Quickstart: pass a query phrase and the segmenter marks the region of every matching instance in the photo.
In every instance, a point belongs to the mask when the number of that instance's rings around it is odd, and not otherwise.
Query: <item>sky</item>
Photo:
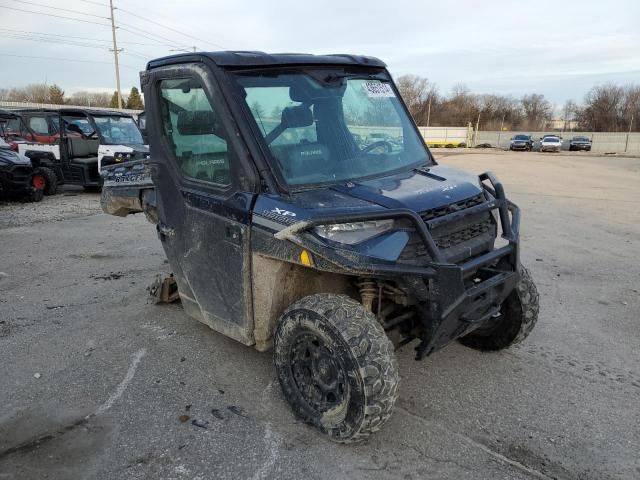
[[[123,93],[139,84],[138,73],[150,59],[172,54],[175,49],[222,50],[259,50],[269,52],[349,53],[377,56],[385,61],[394,77],[410,73],[425,77],[437,85],[440,94],[448,94],[454,85],[463,84],[476,93],[494,93],[518,96],[527,93],[542,93],[559,108],[568,98],[580,102],[592,85],[610,82],[618,84],[640,83],[640,0],[506,1],[485,1],[326,0],[313,2],[297,0],[181,0],[114,0],[119,47],[124,49],[120,56]],[[115,84],[109,15],[108,0],[0,0],[0,88],[16,87],[39,82],[56,83],[69,93],[80,90],[114,91]],[[41,12],[80,19],[86,22],[30,13]]]

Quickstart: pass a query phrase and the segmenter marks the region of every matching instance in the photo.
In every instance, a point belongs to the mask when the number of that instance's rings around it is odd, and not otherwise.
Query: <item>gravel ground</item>
[[[640,245],[640,160],[591,156],[447,150],[435,153],[444,163],[476,172],[492,170],[500,176],[510,196],[523,208],[522,259],[532,272],[542,296],[539,325],[526,342],[507,351],[484,355],[455,343],[422,362],[415,362],[410,346],[398,351],[402,380],[396,412],[383,430],[360,446],[334,445],[294,419],[281,395],[269,354],[258,353],[214,332],[186,316],[179,305],[147,305],[144,288],[158,272],[166,271],[165,258],[152,226],[141,216],[118,218],[99,214],[97,194],[57,195],[40,204],[0,204],[0,413],[0,479],[201,479],[218,478],[241,479],[343,479],[542,479],[595,480],[640,478],[640,300],[638,292]],[[193,425],[193,419],[204,422],[205,429]]]
[[[29,225],[46,222],[66,220],[72,218],[101,213],[100,202],[100,195],[95,193],[87,193],[81,188],[73,186],[60,186],[58,194],[51,196],[45,196],[41,202],[33,203],[20,203],[0,200],[0,230],[8,228]]]

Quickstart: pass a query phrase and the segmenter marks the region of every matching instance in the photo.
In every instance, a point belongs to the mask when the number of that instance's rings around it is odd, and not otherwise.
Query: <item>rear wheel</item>
[[[521,278],[516,287],[503,303],[499,314],[489,326],[478,329],[460,339],[463,345],[476,349],[486,351],[500,350],[521,342],[528,337],[537,322],[539,310],[539,295],[537,289],[529,272],[525,267],[521,267]]]
[[[374,316],[359,303],[346,296],[330,294],[315,294],[307,297],[291,305],[280,318],[274,338],[274,362],[283,393],[297,417],[329,436],[331,440],[343,443],[360,441],[381,428],[391,415],[398,393],[399,374],[393,346]]]

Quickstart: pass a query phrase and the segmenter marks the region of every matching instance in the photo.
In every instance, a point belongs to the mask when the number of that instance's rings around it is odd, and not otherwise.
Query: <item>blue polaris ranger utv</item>
[[[118,216],[142,211],[157,227],[185,312],[215,330],[259,351],[274,350],[274,361],[282,391],[297,416],[339,442],[355,442],[380,429],[390,416],[398,394],[399,371],[393,350],[415,340],[416,359],[421,359],[458,338],[466,346],[482,350],[500,350],[523,340],[533,329],[538,317],[538,294],[532,279],[519,260],[519,208],[506,198],[502,184],[489,172],[476,176],[438,165],[420,135],[383,62],[375,58],[349,55],[266,54],[259,52],[216,52],[178,55],[151,61],[141,76],[151,157],[104,168],[103,210]]]

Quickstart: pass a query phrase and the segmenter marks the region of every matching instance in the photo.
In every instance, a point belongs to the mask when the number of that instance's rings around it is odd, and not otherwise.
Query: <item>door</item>
[[[211,73],[199,65],[156,71],[150,78],[150,85],[144,90],[152,93],[154,101],[148,102],[148,120],[151,144],[151,170],[157,190],[159,221],[159,235],[177,281],[182,301],[187,313],[220,332],[248,345],[253,344],[253,317],[251,307],[249,220],[254,194],[240,189],[247,176],[240,162],[238,153],[246,150],[239,145],[238,137]]]
[[[35,139],[38,143],[47,144],[53,144],[59,136],[55,127],[48,119],[47,114],[33,114],[28,117],[28,126],[35,134]]]

